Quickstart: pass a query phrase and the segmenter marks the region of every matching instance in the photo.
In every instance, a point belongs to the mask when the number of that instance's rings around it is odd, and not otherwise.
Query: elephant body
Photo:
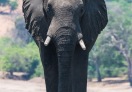
[[[42,63],[44,68],[44,72],[46,84],[46,88],[47,92],[86,92],[87,90],[87,75],[88,61],[88,57],[89,53],[95,42],[97,38],[99,33],[104,29],[108,21],[107,17],[107,13],[106,6],[104,0],[23,0],[23,11],[26,25],[26,29],[27,29],[34,39],[39,49]],[[86,46],[86,50],[83,50],[80,46],[78,42],[82,38]],[[51,37],[51,42],[46,46],[45,47],[44,42],[47,36]]]

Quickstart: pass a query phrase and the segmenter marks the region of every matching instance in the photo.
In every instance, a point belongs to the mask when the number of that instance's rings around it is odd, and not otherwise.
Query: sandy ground
[[[33,79],[29,81],[12,80],[6,79],[0,79],[0,92],[46,92],[45,85],[45,83],[43,79],[39,78],[34,78],[36,79]],[[101,83],[94,82],[90,82],[88,83],[87,92],[132,92],[132,88],[129,85],[129,83],[121,80],[118,80],[114,81],[110,79],[107,79],[105,80]]]
[[[128,81],[123,79],[124,78],[107,78],[103,79],[104,80],[100,83],[98,83],[94,80],[93,82],[88,82],[88,86],[87,89],[88,87],[88,92],[132,92],[132,87],[129,86],[129,82]]]
[[[38,83],[26,81],[18,81],[14,80],[16,81],[12,80],[0,80],[0,92],[47,92],[45,91],[45,87],[44,83]]]

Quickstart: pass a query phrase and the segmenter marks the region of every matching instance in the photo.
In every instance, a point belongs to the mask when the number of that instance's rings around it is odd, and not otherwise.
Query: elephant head
[[[76,34],[74,39],[76,38],[79,42],[81,47],[82,47],[83,50],[87,50],[86,49],[85,45],[82,39],[83,35],[82,34],[80,22],[81,21],[81,17],[83,16],[85,8],[84,10],[84,2],[81,0],[64,0],[66,1],[62,0],[49,0],[47,3],[47,7],[46,11],[47,17],[50,17],[47,19],[51,19],[48,21],[50,21],[49,30],[48,28],[47,36],[48,36],[45,42],[46,47],[49,43],[51,39],[52,38],[56,36],[54,35],[59,35],[57,34],[56,34],[58,30],[60,31],[59,34],[63,31],[63,29],[71,30],[72,31],[67,31],[70,36],[72,37],[75,33]],[[72,34],[73,32],[74,34]]]

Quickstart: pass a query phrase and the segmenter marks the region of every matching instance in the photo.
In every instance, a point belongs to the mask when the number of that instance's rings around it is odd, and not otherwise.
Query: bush
[[[0,6],[4,6],[8,4],[9,2],[9,0],[0,0]]]
[[[17,43],[17,44],[12,43],[12,40],[7,38],[4,38],[0,39],[0,48],[2,48],[0,52],[1,56],[0,54],[0,71],[5,71],[10,72],[11,75],[13,75],[13,72],[24,72],[28,74],[28,78],[30,78],[34,75],[39,76],[43,76],[43,71],[42,66],[40,62],[40,60],[38,48],[34,42],[30,42],[30,43],[24,46],[21,46],[21,45]]]
[[[18,4],[17,0],[0,0],[0,6],[4,6],[9,5],[10,7],[10,12],[11,12],[16,9],[17,9],[18,5]]]
[[[10,0],[9,2],[10,10],[12,11],[16,9],[17,9],[18,5],[17,0]]]

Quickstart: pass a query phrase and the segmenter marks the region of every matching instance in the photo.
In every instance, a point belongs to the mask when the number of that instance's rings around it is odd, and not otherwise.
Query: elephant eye
[[[51,7],[52,7],[49,3],[47,7],[47,12],[50,12],[51,11]]]
[[[80,11],[81,11],[81,17],[83,15],[85,10],[84,10],[83,6]]]
[[[53,5],[49,4],[48,3],[46,11],[48,16],[49,16],[53,15],[53,11],[52,6]]]

